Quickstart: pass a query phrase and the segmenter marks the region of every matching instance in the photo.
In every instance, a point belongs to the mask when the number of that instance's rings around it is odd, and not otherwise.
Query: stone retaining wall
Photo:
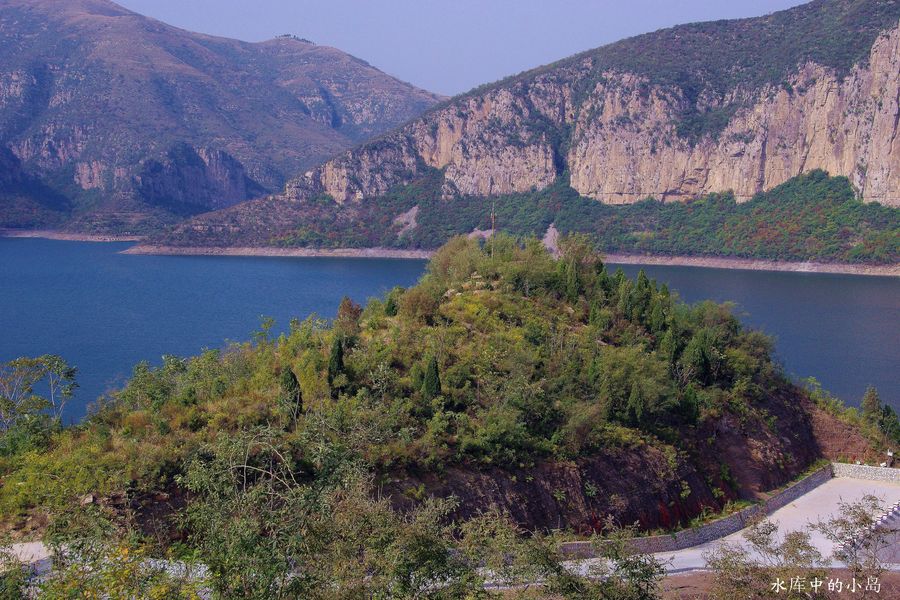
[[[832,463],[834,477],[843,477],[867,480],[872,480],[894,482],[900,483],[900,469],[841,463]]]
[[[631,540],[631,546],[638,552],[647,553],[672,552],[704,544],[737,532],[746,527],[751,520],[761,515],[769,515],[811,491],[834,477],[843,477],[859,479],[895,482],[900,483],[900,468],[889,468],[841,463],[831,463],[772,496],[762,503],[748,507],[725,517],[692,529],[688,529],[665,535],[636,538]],[[595,555],[591,542],[568,542],[561,545],[561,550],[564,554],[573,558],[589,558]]]
[[[710,542],[737,532],[746,527],[751,520],[763,514],[767,515],[781,508],[832,478],[832,465],[827,465],[776,494],[760,504],[748,507],[722,518],[695,528],[688,529],[665,535],[635,538],[631,542],[632,549],[642,553],[653,553],[677,551]],[[588,542],[571,542],[562,544],[561,550],[564,554],[573,558],[588,558],[594,555],[593,546]]]

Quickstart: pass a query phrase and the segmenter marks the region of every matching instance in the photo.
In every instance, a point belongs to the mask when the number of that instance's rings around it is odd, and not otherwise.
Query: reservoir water
[[[278,330],[284,330],[292,317],[304,318],[311,312],[330,319],[344,294],[360,303],[397,285],[410,286],[422,275],[425,261],[374,259],[131,256],[118,254],[129,244],[107,243],[101,244],[30,239],[0,238],[0,362],[21,356],[57,353],[79,368],[80,389],[70,406],[69,419],[84,415],[88,402],[124,383],[136,363],[145,360],[158,365],[163,354],[194,355],[204,348],[222,348],[227,340],[243,341],[258,329],[262,316],[274,317]],[[646,266],[649,275],[677,290],[684,300],[733,301],[745,322],[776,337],[777,355],[791,375],[817,378],[829,391],[855,405],[869,383],[878,387],[883,400],[900,409],[900,278]],[[626,272],[633,276],[639,267],[625,266]]]

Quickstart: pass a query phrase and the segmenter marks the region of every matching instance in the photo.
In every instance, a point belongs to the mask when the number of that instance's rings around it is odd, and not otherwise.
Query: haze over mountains
[[[739,202],[818,168],[849,179],[858,196],[888,206],[900,206],[900,2],[893,0],[816,0],[800,7],[757,18],[686,25],[627,39],[464,94],[390,134],[342,154],[290,182],[284,194],[198,218],[166,237],[166,243],[186,245],[305,245],[311,237],[303,233],[332,209],[351,222],[373,216],[365,203],[414,196],[435,206],[473,198],[506,197],[563,186],[574,196],[610,204],[630,204],[648,197],[684,201],[709,193],[732,191]],[[417,221],[423,221],[427,203],[396,202],[395,214],[379,215],[395,239],[415,229],[408,212],[418,206]],[[323,199],[335,204],[321,209]]]
[[[261,43],[248,43],[187,32],[134,13],[106,0],[5,0],[0,7],[0,227],[61,227],[92,232],[141,232],[195,214],[279,190],[290,177],[355,144],[405,122],[439,101],[439,97],[397,80],[339,50],[288,37]]]

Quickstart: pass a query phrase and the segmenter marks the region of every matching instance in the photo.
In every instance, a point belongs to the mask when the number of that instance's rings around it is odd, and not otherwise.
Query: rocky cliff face
[[[708,137],[693,145],[678,137],[672,124],[683,107],[684,98],[664,88],[652,87],[642,92],[646,82],[635,77],[610,75],[608,82],[597,86],[573,123],[573,143],[567,158],[573,187],[583,195],[610,203],[632,202],[647,197],[681,200],[716,191],[733,190],[740,201],[772,188],[801,173],[817,168],[849,177],[865,200],[900,207],[900,138],[897,131],[900,114],[900,26],[882,35],[874,44],[867,64],[856,66],[848,76],[840,77],[831,70],[811,62],[802,66],[784,85],[768,86],[741,100],[748,107],[737,111],[725,129],[715,138]]]
[[[131,224],[167,213],[169,220],[227,206],[282,187],[291,176],[355,144],[413,118],[439,100],[435,96],[394,79],[362,61],[337,50],[290,37],[254,44],[190,33],[141,16],[105,0],[8,0],[0,4],[0,147],[10,149],[26,173],[73,200],[78,224],[90,228],[95,207],[131,213]],[[0,187],[0,226],[10,213],[10,190]]]
[[[693,100],[681,87],[656,83],[646,75],[610,70],[597,71],[601,60],[589,56],[460,98],[385,138],[342,155],[288,184],[286,197],[296,199],[324,193],[342,202],[380,196],[390,187],[411,182],[424,165],[444,171],[444,194],[449,198],[457,194],[487,196],[542,189],[568,171],[571,186],[581,195],[608,203],[631,203],[650,196],[665,200],[684,200],[711,192],[733,191],[740,201],[816,168],[849,177],[865,200],[900,207],[900,27],[895,24],[876,38],[865,58],[846,73],[811,61],[800,64],[782,81],[751,88],[736,87],[721,94],[700,95]],[[719,130],[693,139],[679,131],[685,114],[689,112],[728,120]]]

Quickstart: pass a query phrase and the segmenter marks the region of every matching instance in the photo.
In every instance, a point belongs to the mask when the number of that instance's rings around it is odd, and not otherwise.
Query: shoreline
[[[661,266],[678,266],[736,270],[857,275],[891,277],[900,277],[900,264],[880,265],[807,262],[793,262],[757,259],[691,256],[677,256],[604,253],[604,261],[611,264]],[[342,248],[326,249],[304,248],[248,247],[190,247],[146,245],[139,243],[119,253],[130,255],[270,257],[277,258],[366,258],[427,260],[435,254],[433,250],[407,250],[378,247],[370,248]],[[94,242],[140,242],[143,238],[138,236],[96,235],[72,233],[52,230],[28,230],[0,229],[0,237],[19,238],[36,238],[67,241]]]
[[[246,247],[181,247],[144,245],[140,244],[122,251],[121,254],[134,255],[202,256],[227,256],[293,258],[302,257],[325,258],[370,258],[393,259],[429,259],[435,252],[426,250],[408,250],[384,248],[346,248],[324,249],[302,248]]]
[[[99,235],[72,233],[53,230],[30,230],[0,229],[0,237],[17,238],[35,238],[64,241],[94,242],[98,243],[119,242],[140,242],[143,238],[139,236]]]
[[[604,254],[604,262],[615,264],[666,266],[678,266],[741,270],[833,274],[842,274],[895,277],[900,277],[900,264],[878,265],[808,262],[791,262],[760,259],[649,255],[615,254]]]
[[[611,264],[696,267],[725,269],[809,273],[847,274],[856,275],[900,277],[900,264],[884,265],[858,265],[835,263],[801,262],[790,262],[756,259],[621,254],[604,254],[604,261]],[[428,250],[405,250],[385,248],[346,248],[330,249],[251,247],[177,247],[169,246],[137,245],[121,252],[123,254],[142,255],[228,256],[273,257],[327,257],[362,258],[429,259],[435,252]]]

